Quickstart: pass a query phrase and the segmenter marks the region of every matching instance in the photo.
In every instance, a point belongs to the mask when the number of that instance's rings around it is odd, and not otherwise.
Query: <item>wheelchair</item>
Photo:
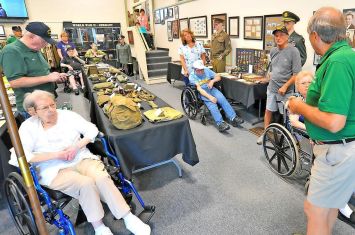
[[[80,78],[79,74],[83,72],[80,70],[70,70],[66,72],[68,80],[67,78],[64,82],[64,87],[63,91],[66,93],[69,93],[73,90],[70,87],[70,83],[69,78],[70,76],[74,76],[74,79],[76,83],[80,85],[81,88],[83,85],[82,83],[81,85]]]
[[[189,119],[195,120],[198,115],[200,115],[200,120],[203,125],[207,125],[208,118],[209,118],[211,114],[209,110],[201,98],[201,94],[198,91],[195,85],[191,84],[187,84],[189,85],[185,86],[181,94],[181,105],[185,114],[186,114]],[[224,111],[218,104],[219,110],[224,118]],[[220,90],[219,84],[214,84],[216,85],[215,87]]]
[[[310,174],[310,169],[312,165],[314,157],[312,151],[312,149],[309,137],[305,130],[293,127],[290,122],[287,110],[282,102],[278,102],[283,104],[283,117],[281,123],[271,123],[265,130],[262,143],[265,156],[268,164],[273,172],[274,172],[282,177],[291,177],[302,174],[304,172]],[[305,186],[308,190],[308,181]]]
[[[87,146],[93,153],[101,156],[107,171],[110,175],[113,181],[122,194],[127,203],[131,208],[132,213],[135,213],[136,207],[132,200],[134,194],[143,209],[143,211],[137,216],[145,223],[149,222],[155,212],[155,206],[146,205],[136,189],[132,182],[126,179],[120,169],[120,164],[117,157],[110,148],[108,143],[101,132],[96,139],[94,144],[90,144]],[[17,171],[11,172],[5,180],[4,185],[4,191],[10,213],[20,234],[28,234],[30,235],[39,234],[29,202],[28,194],[25,189],[24,181],[17,167]],[[62,235],[71,235],[75,234],[74,226],[67,215],[63,211],[64,207],[73,199],[71,197],[59,191],[53,190],[40,185],[34,167],[30,165],[30,171],[33,178],[38,197],[40,201],[41,207],[46,223],[53,225],[58,228],[58,233]],[[80,224],[86,220],[84,212],[80,208],[78,214],[75,225]]]

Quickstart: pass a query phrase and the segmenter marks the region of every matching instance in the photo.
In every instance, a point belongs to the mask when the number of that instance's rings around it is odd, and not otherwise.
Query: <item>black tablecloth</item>
[[[266,99],[266,93],[268,84],[266,83],[254,84],[256,83],[247,83],[236,80],[232,80],[224,77],[222,77],[222,86],[223,92],[226,97],[235,101],[240,102],[248,108],[254,104],[256,99],[257,100]]]
[[[185,116],[180,119],[166,122],[151,124],[144,116],[144,122],[139,126],[130,130],[118,130],[113,126],[96,102],[97,98],[95,93],[88,92],[91,97],[90,108],[91,121],[97,125],[100,131],[104,132],[119,158],[123,172],[127,178],[131,178],[132,171],[135,169],[171,159],[177,154],[182,153],[182,157],[185,162],[193,166],[199,162],[195,144],[191,131],[188,119]],[[159,107],[169,106],[165,102],[157,97],[154,101]],[[152,108],[146,102],[142,102],[143,112]],[[89,80],[89,87],[93,86]]]
[[[181,72],[182,67],[181,64],[175,62],[172,62],[168,63],[167,77],[167,80],[170,84],[171,82],[171,80],[178,80],[183,81],[182,75]]]

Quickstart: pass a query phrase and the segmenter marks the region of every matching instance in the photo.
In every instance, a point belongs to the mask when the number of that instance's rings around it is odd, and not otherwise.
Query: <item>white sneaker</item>
[[[150,235],[151,231],[151,230],[150,226],[144,223],[136,216],[131,213],[130,213],[124,217],[124,222],[127,229],[135,235]]]
[[[113,235],[113,234],[110,229],[111,228],[106,227],[108,226],[102,225],[104,226],[101,226],[95,230],[95,235]]]
[[[259,137],[258,138],[256,143],[259,145],[261,145],[263,141],[264,134],[263,134]]]

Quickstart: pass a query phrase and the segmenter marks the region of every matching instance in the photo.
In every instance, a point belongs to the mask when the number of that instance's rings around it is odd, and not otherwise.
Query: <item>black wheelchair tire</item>
[[[4,187],[5,195],[10,213],[13,220],[20,234],[35,235],[39,234],[35,221],[35,219],[31,209],[29,199],[25,187],[24,181],[21,175],[15,172],[9,174],[4,183]]]
[[[182,91],[181,98],[181,105],[185,114],[191,119],[194,120],[196,117],[198,113],[199,106],[198,105],[198,100],[194,92],[191,88],[187,87]]]
[[[271,123],[266,129],[264,133],[263,142],[263,147],[265,156],[269,166],[275,173],[283,177],[291,177],[295,175],[298,171],[300,167],[300,162],[298,148],[296,141],[290,132],[283,126],[277,123]],[[276,165],[273,161],[277,160]]]

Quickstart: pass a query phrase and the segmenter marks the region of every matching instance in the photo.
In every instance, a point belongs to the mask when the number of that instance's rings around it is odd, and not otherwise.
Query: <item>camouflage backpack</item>
[[[96,84],[93,86],[93,90],[97,91],[102,90],[104,90],[108,88],[113,88],[114,86],[115,85],[111,82],[105,82]]]
[[[125,130],[134,128],[142,123],[142,116],[139,108],[137,104],[131,99],[120,95],[115,95],[117,96],[112,97],[108,104],[105,107],[105,109],[109,118],[111,122],[117,129],[121,129]]]

